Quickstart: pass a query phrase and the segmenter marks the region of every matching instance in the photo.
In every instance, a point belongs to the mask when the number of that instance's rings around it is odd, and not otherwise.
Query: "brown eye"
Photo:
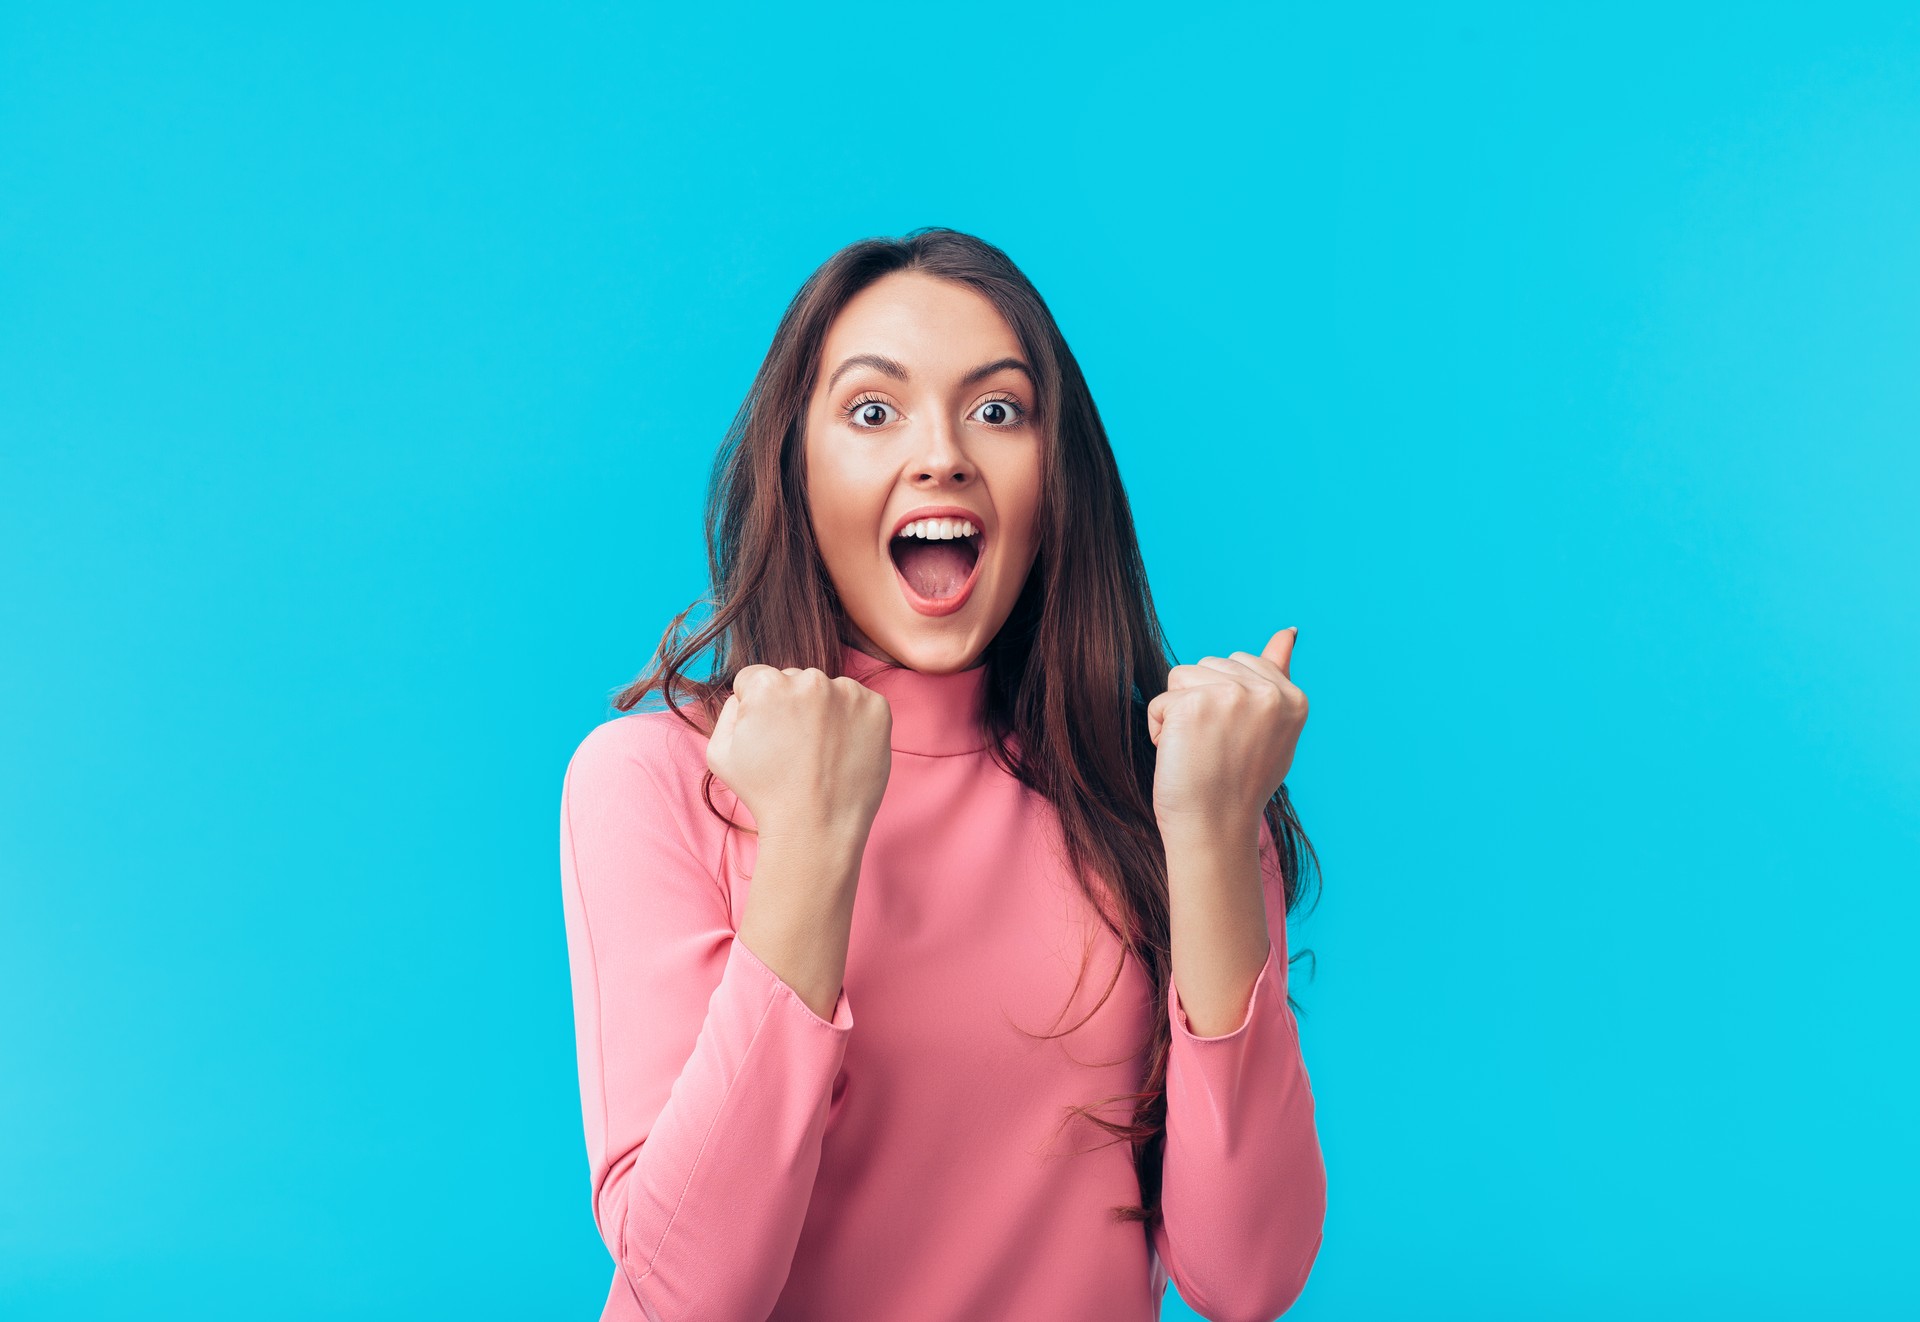
[[[893,407],[880,399],[870,397],[860,397],[841,410],[842,417],[857,427],[863,429],[872,429],[882,425],[887,421],[885,413]]]
[[[991,426],[999,428],[1008,428],[1019,425],[1026,417],[1026,411],[1020,403],[1010,397],[1000,396],[985,400],[976,411],[981,415],[981,420]]]

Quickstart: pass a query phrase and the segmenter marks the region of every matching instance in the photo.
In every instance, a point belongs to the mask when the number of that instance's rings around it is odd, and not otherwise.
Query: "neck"
[[[988,740],[983,723],[986,673],[984,662],[968,669],[947,674],[922,672],[876,657],[849,643],[842,643],[841,671],[887,698],[892,712],[891,747],[897,752],[942,756],[977,751],[986,747]]]

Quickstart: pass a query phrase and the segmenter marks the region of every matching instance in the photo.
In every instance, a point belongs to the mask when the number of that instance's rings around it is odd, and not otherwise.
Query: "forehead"
[[[1019,339],[992,303],[970,287],[916,272],[893,272],[861,290],[841,310],[830,325],[823,345],[824,375],[851,353],[876,352],[897,360],[910,369],[923,368],[929,372],[964,371],[992,357],[1018,355]]]

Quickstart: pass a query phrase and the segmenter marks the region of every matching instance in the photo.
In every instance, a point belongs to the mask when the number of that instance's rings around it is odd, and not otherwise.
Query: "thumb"
[[[1289,669],[1291,657],[1298,632],[1297,625],[1277,632],[1269,641],[1262,652],[1263,658],[1276,664],[1282,672],[1290,677]]]

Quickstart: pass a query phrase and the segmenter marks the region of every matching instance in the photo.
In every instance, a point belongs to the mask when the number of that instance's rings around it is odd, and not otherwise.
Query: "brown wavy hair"
[[[992,755],[1003,768],[1054,805],[1074,875],[1102,921],[1151,979],[1155,1012],[1145,1088],[1069,1109],[1133,1148],[1143,1201],[1113,1208],[1115,1220],[1153,1224],[1160,1215],[1171,959],[1166,859],[1151,802],[1156,749],[1147,733],[1146,704],[1166,689],[1172,656],[1153,606],[1128,502],[1103,425],[1077,362],[1039,292],[1000,249],[952,228],[924,227],[899,238],[866,238],[837,251],[806,280],[787,307],[762,364],[716,456],[706,506],[711,618],[689,634],[685,623],[698,601],[669,624],[650,670],[616,693],[613,706],[627,712],[655,689],[677,715],[707,734],[740,668],[754,663],[840,672],[843,611],[814,537],[803,462],[805,416],[829,325],[854,295],[889,272],[914,271],[969,287],[991,301],[1020,340],[1037,380],[1036,420],[1047,444],[1035,564],[1007,620],[986,649],[985,717]],[[1262,809],[1280,858],[1288,916],[1299,906],[1307,870],[1319,867],[1283,784]],[[1113,1102],[1130,1103],[1132,1123],[1107,1120],[1092,1111]],[[709,676],[693,678],[684,669],[710,647]],[[714,804],[710,770],[701,787],[709,808],[736,827]],[[1099,1005],[1111,994],[1123,966],[1117,966]],[[678,700],[691,698],[697,717],[682,710]]]

